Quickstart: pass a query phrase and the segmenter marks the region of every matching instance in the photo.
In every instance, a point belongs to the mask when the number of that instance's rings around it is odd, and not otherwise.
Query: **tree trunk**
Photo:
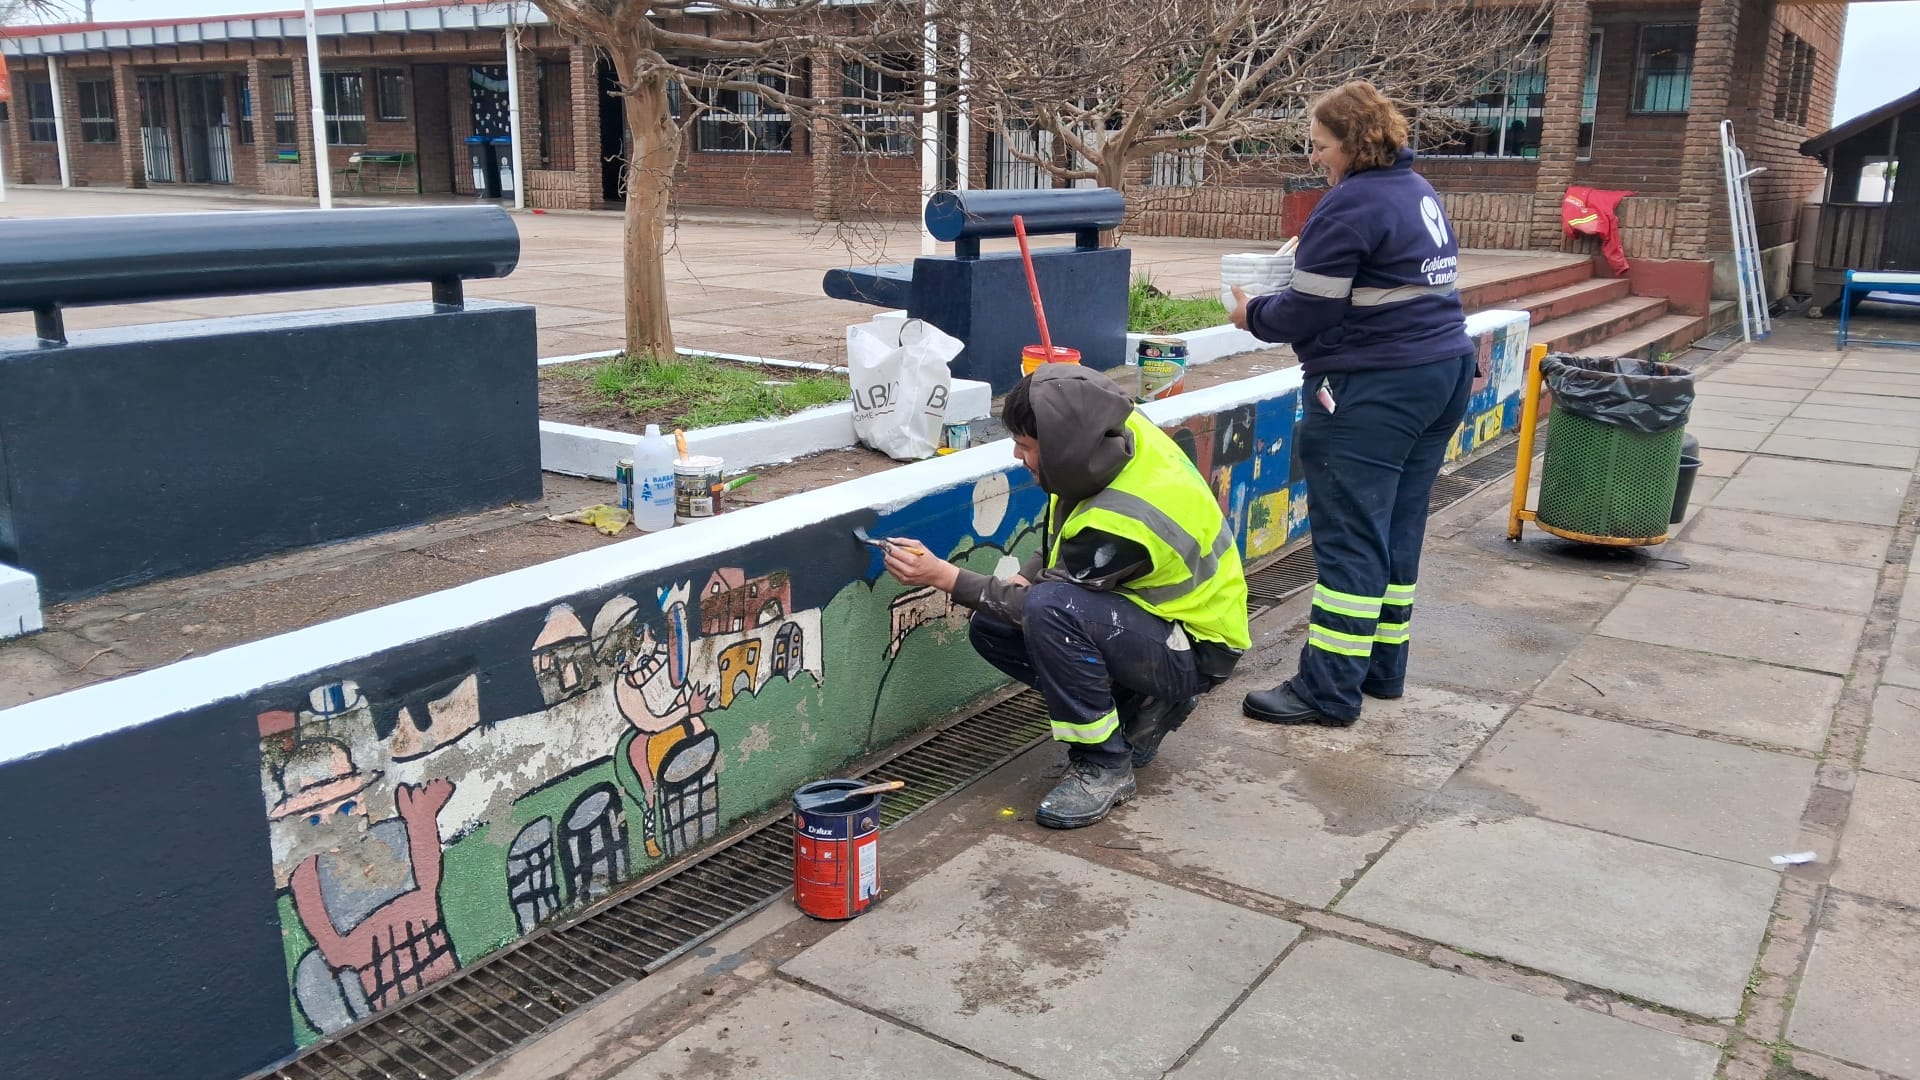
[[[626,166],[627,191],[624,212],[625,332],[627,353],[671,358],[676,354],[666,291],[665,232],[678,150],[678,128],[668,111],[666,72],[656,67],[639,76],[635,54],[621,52],[611,56],[625,92],[623,100],[631,147]]]
[[[1098,185],[1120,192],[1124,200],[1127,195],[1126,168],[1129,155],[1127,147],[1115,141],[1105,145],[1096,167]],[[1101,231],[1100,237],[1101,247],[1117,247],[1125,227],[1123,226]]]

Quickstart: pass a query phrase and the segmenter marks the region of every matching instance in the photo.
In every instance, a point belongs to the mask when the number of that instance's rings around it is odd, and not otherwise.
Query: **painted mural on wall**
[[[1018,466],[886,511],[827,521],[735,548],[723,559],[632,579],[604,593],[568,597],[256,697],[262,783],[296,1041],[302,1044],[356,1022],[784,802],[794,788],[900,739],[1005,683],[966,646],[966,612],[935,591],[905,588],[883,573],[878,554],[850,537],[856,524],[878,535],[913,535],[968,568],[1009,576],[1037,545],[1046,499]],[[1250,560],[1272,554],[1306,534],[1306,495],[1295,450],[1301,395],[1293,391],[1171,424],[1168,430],[1210,484]],[[1510,373],[1496,361],[1475,409],[1493,412]],[[1470,449],[1484,434],[1471,417],[1457,443]]]

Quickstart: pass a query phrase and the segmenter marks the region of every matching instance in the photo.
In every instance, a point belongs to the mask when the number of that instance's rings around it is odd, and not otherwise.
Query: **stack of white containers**
[[[1293,274],[1294,259],[1293,252],[1295,241],[1291,240],[1276,253],[1240,253],[1223,255],[1221,261],[1221,295],[1223,304],[1231,311],[1236,303],[1231,292],[1234,286],[1239,286],[1249,297],[1278,291],[1287,287]]]

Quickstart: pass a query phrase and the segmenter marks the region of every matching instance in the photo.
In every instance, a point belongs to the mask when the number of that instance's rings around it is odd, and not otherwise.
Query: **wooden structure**
[[[1841,299],[1848,271],[1920,271],[1920,91],[1916,90],[1801,144],[1801,154],[1819,158],[1828,170],[1813,254],[1814,289],[1809,314],[1817,317]],[[1891,196],[1863,202],[1861,188],[1863,169],[1883,161],[1892,170]]]

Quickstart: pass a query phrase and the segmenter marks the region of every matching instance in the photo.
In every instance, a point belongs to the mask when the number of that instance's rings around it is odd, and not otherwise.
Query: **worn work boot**
[[[1136,786],[1131,767],[1126,765],[1114,768],[1105,768],[1088,761],[1070,760],[1065,777],[1041,800],[1034,818],[1042,826],[1058,829],[1073,829],[1092,825],[1103,819],[1115,805],[1135,794]]]
[[[1122,723],[1123,731],[1132,751],[1132,766],[1137,769],[1151,764],[1157,757],[1159,745],[1166,735],[1179,727],[1197,706],[1198,696],[1179,701],[1163,700],[1148,695],[1117,702],[1116,707]]]
[[[1243,714],[1247,717],[1269,723],[1285,725],[1316,725],[1330,727],[1349,727],[1357,718],[1340,719],[1322,713],[1296,695],[1287,681],[1271,689],[1247,694],[1243,702]]]

